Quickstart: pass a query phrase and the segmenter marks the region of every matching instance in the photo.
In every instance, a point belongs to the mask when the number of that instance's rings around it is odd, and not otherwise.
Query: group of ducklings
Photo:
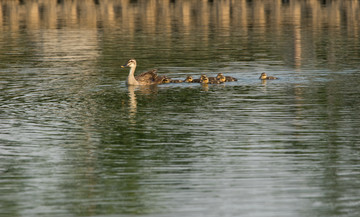
[[[213,84],[220,84],[226,82],[238,81],[237,80],[237,79],[233,77],[229,76],[224,76],[223,73],[218,73],[216,77],[207,77],[205,74],[201,75],[199,79],[193,79],[193,77],[191,76],[187,76],[185,80],[176,80],[166,77],[163,79],[161,83],[194,83]],[[259,79],[262,80],[271,80],[278,79],[277,77],[269,76],[264,72],[260,75]]]
[[[238,81],[237,80],[237,79],[233,77],[229,76],[225,76],[221,73],[218,73],[216,77],[207,77],[205,74],[201,75],[199,79],[195,79],[191,76],[188,76],[184,79],[186,80],[175,80],[167,77],[163,79],[162,83],[184,83],[182,82],[189,83],[193,83],[212,84],[220,84],[226,82]]]

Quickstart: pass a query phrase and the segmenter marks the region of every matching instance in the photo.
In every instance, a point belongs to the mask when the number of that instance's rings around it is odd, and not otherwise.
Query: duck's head
[[[185,80],[185,82],[187,82],[191,83],[193,80],[192,76],[187,76]]]
[[[136,67],[136,60],[134,59],[129,59],[125,65],[121,66],[123,68],[128,67],[132,68],[130,67]]]

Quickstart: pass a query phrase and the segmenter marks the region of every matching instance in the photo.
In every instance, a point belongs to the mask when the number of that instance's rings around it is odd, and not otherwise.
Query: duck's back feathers
[[[170,81],[170,79],[166,76],[158,76],[154,79],[154,83],[156,84],[169,83]]]
[[[158,76],[157,74],[157,70],[155,69],[149,71],[148,72],[144,72],[136,76],[135,77],[138,82],[145,83],[154,83],[156,80]]]

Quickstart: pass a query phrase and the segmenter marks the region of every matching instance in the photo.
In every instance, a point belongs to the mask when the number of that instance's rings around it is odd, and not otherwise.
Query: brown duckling
[[[220,72],[217,76],[217,80],[221,83],[227,82],[226,81],[226,77],[221,73]]]
[[[219,81],[220,77],[222,77],[223,76],[225,77],[225,81],[223,82],[230,82],[239,80],[235,78],[230,76],[225,76],[223,74],[224,73],[218,73],[217,77],[216,77]]]
[[[215,77],[208,77],[210,84],[212,82],[216,82],[218,79]]]
[[[201,78],[197,79],[193,79],[192,82],[193,83],[201,83]]]
[[[270,76],[266,76],[268,75],[264,72],[260,74],[262,75],[259,77],[259,79],[264,80],[271,80],[278,79],[278,78]]]
[[[171,81],[171,79],[166,77],[166,79],[165,77],[162,81],[163,84],[170,83]]]
[[[198,79],[193,79],[192,76],[190,76],[192,80],[191,79],[191,83],[201,83],[201,81],[202,77],[201,77]]]
[[[187,83],[192,83],[193,81],[193,77],[191,76],[187,76],[185,80],[183,81]]]
[[[193,77],[191,76],[187,76],[187,77],[184,81],[184,82],[191,83],[200,83],[201,78],[197,79],[193,79]]]
[[[184,81],[182,80],[170,80],[170,83],[182,83]]]
[[[201,75],[199,81],[200,79],[200,83],[205,83],[203,82],[205,79],[207,84],[209,80],[207,76],[205,75]]]
[[[169,80],[171,80],[166,76],[157,76],[154,81],[155,84],[160,84],[165,83]]]
[[[206,75],[202,75],[200,79],[201,80],[200,83],[207,84],[218,84],[223,83],[218,80],[216,78],[215,80],[213,79],[210,80]]]
[[[207,76],[205,75],[201,75],[200,79],[200,83],[204,84],[208,84],[209,82],[209,80]]]

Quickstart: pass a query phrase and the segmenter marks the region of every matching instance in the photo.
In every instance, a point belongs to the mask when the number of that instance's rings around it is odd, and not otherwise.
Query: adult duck
[[[147,85],[158,84],[163,83],[163,80],[167,77],[165,76],[158,76],[157,74],[157,70],[155,69],[151,70],[147,72],[144,72],[139,75],[135,76],[135,71],[137,64],[135,59],[129,59],[125,65],[121,66],[122,68],[129,67],[130,69],[130,71],[127,80],[127,85]]]

